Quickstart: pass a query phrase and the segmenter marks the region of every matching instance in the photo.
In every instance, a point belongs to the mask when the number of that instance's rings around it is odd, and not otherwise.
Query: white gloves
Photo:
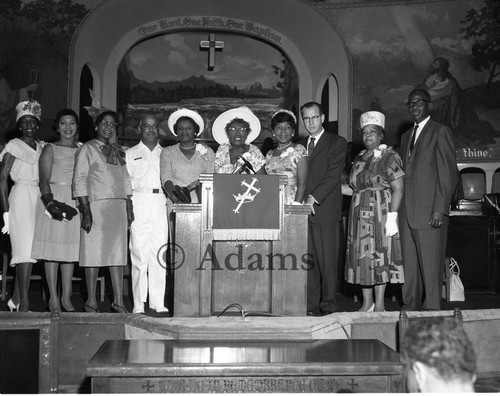
[[[4,234],[9,234],[9,212],[4,212],[3,215],[3,219],[4,225],[1,231]]]
[[[385,227],[386,234],[388,237],[396,235],[398,232],[398,226],[397,221],[398,213],[396,212],[388,212]]]

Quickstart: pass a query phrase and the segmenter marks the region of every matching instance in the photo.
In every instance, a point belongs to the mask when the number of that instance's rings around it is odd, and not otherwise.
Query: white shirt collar
[[[317,143],[325,131],[323,128],[319,133],[313,136],[309,135],[308,141],[308,145],[312,137],[313,138],[315,139],[315,144],[317,144]]]
[[[160,149],[162,149],[161,145],[158,142],[152,151],[141,141],[143,140],[140,140],[138,144],[142,149],[149,151],[151,151],[151,152]]]
[[[430,118],[430,114],[428,117],[421,121],[417,124],[416,122],[415,125],[418,125],[418,131],[421,131],[429,120]]]

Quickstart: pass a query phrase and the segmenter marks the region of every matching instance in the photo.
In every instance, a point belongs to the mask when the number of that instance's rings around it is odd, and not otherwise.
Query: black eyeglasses
[[[115,122],[111,122],[104,120],[103,119],[100,123],[104,126],[107,126],[113,128],[117,128],[115,127],[119,124]]]
[[[314,122],[318,121],[320,119],[321,115],[315,115],[311,117],[303,117],[302,119],[304,123],[307,123],[311,121]]]
[[[232,133],[236,133],[237,131],[241,133],[247,132],[248,130],[248,128],[244,127],[236,127],[232,126],[227,128],[228,132]]]
[[[422,108],[424,104],[425,103],[430,103],[429,101],[425,100],[418,100],[416,101],[407,103],[407,107],[410,109],[415,108],[413,107]]]

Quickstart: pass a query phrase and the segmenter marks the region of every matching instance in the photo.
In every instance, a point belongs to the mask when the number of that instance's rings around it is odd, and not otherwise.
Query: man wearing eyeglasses
[[[320,104],[315,102],[308,102],[301,107],[301,114],[304,125],[310,136],[301,142],[308,151],[308,173],[305,194],[305,204],[311,205],[312,211],[308,220],[308,249],[313,259],[313,264],[307,274],[307,314],[311,316],[324,315],[338,311],[336,296],[337,272],[340,248],[340,225],[342,214],[341,176],[344,168],[347,144],[345,138],[324,131],[323,124],[325,117]]]
[[[166,269],[157,258],[158,251],[167,242],[168,234],[168,226],[166,210],[166,198],[161,187],[160,172],[160,158],[162,147],[158,144],[159,130],[158,120],[154,114],[144,114],[138,127],[141,133],[141,141],[126,151],[126,165],[131,179],[133,194],[132,199],[135,218],[131,225],[130,246],[132,286],[133,294],[133,313],[145,314],[145,302],[149,294],[148,309],[148,314],[152,316],[168,316],[168,310],[164,305],[166,282]]]
[[[411,310],[439,310],[443,268],[446,250],[449,206],[457,181],[457,169],[453,136],[451,129],[431,119],[429,109],[431,99],[427,90],[415,89],[410,93],[408,100],[408,112],[415,125],[402,135],[401,144],[401,154],[405,175],[405,189],[400,211],[400,229],[402,244],[405,279],[402,289],[404,309]]]

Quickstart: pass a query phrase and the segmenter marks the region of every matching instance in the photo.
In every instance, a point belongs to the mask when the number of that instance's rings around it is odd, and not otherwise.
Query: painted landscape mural
[[[261,142],[271,135],[270,121],[272,115],[279,107],[296,108],[298,92],[293,92],[295,74],[286,57],[276,49],[260,41],[239,35],[218,33],[214,39],[225,47],[212,55],[213,65],[209,65],[211,55],[200,47],[200,43],[209,39],[208,32],[187,32],[180,34],[172,34],[156,37],[145,41],[130,50],[120,66],[120,76],[125,76],[118,81],[121,88],[120,97],[124,98],[124,127],[120,137],[124,144],[137,140],[137,128],[141,115],[149,110],[156,113],[160,121],[164,143],[176,142],[176,137],[168,130],[167,123],[168,116],[177,109],[183,107],[197,110],[205,120],[206,127],[200,139],[209,142],[213,142],[211,127],[216,117],[224,111],[234,107],[247,106],[261,119],[262,129],[256,142]]]

